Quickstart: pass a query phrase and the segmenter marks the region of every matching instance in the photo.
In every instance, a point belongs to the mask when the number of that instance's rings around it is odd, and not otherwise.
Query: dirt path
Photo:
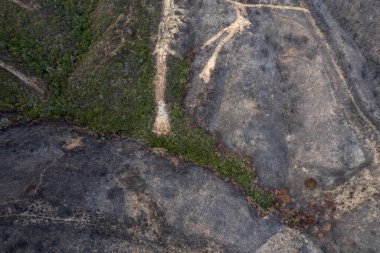
[[[308,236],[282,225],[274,216],[268,216],[264,219],[258,216],[256,211],[232,185],[206,169],[184,162],[174,165],[169,157],[157,155],[151,150],[136,142],[122,138],[100,137],[76,131],[74,127],[53,122],[20,126],[0,132],[0,224],[0,252],[20,251],[38,252],[171,252],[239,252],[243,253],[258,252],[265,253],[267,248],[274,244],[281,245],[284,252],[296,252],[305,247],[318,251],[318,247],[311,242]],[[62,145],[65,140],[70,142],[74,138],[81,138],[83,145],[75,149],[67,150]],[[286,239],[286,243],[280,244],[282,239]],[[23,248],[18,247],[22,241]]]
[[[221,51],[225,44],[229,41],[238,33],[242,33],[249,27],[253,24],[245,17],[247,16],[246,11],[247,8],[265,8],[274,9],[295,11],[299,11],[309,13],[308,9],[301,7],[288,6],[268,4],[244,4],[240,3],[230,0],[225,0],[234,5],[236,12],[236,18],[234,22],[229,26],[221,30],[203,45],[202,48],[206,48],[212,44],[222,36],[222,35],[227,34],[219,43],[216,47],[212,55],[206,64],[199,76],[204,83],[209,83],[210,79],[215,68],[217,59]]]
[[[301,11],[309,13],[309,10],[305,8],[301,7],[293,6],[282,5],[264,4],[245,4],[241,3],[231,0],[225,0],[228,2],[237,6],[241,8],[266,8],[275,9],[288,10]]]
[[[38,11],[40,8],[41,7],[37,4],[31,1],[28,3],[23,2],[25,1],[19,0],[9,0],[9,1],[14,3],[21,7],[22,8],[23,8],[29,11]]]
[[[162,19],[159,25],[158,39],[155,51],[156,59],[156,71],[154,80],[155,88],[156,117],[152,132],[158,135],[165,135],[169,134],[171,129],[170,125],[169,114],[168,116],[165,100],[165,94],[167,74],[167,59],[169,55],[176,55],[170,48],[170,44],[174,41],[174,35],[178,30],[179,27],[182,23],[180,15],[182,11],[174,4],[174,0],[166,0],[163,2]]]
[[[0,67],[6,70],[21,80],[24,84],[28,86],[38,93],[40,95],[44,95],[46,91],[46,86],[42,81],[37,78],[33,77],[29,77],[25,75],[13,67],[1,61],[0,62]]]

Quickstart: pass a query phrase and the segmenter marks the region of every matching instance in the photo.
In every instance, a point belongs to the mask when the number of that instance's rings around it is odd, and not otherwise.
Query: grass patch
[[[37,2],[42,6],[41,10],[33,12],[28,12],[19,8],[18,6],[9,1],[3,1],[0,11],[0,52],[4,58],[6,56],[10,60],[42,77],[45,81],[49,83],[49,94],[51,98],[55,98],[59,97],[64,89],[65,81],[77,62],[81,60],[81,55],[86,51],[92,40],[92,34],[90,28],[89,15],[94,5],[95,1],[81,0],[41,0]]]
[[[146,0],[130,2],[113,14],[114,18],[109,27],[83,57],[82,61],[68,81],[68,88],[56,107],[58,111],[53,114],[69,115],[79,125],[88,127],[97,132],[116,133],[136,137],[142,136],[149,131],[154,110],[153,99],[153,87],[154,65],[151,52],[154,46],[151,36],[155,30],[160,17],[160,3]],[[124,37],[125,44],[114,55],[110,54],[123,42],[120,34]],[[131,29],[129,33],[124,30]]]

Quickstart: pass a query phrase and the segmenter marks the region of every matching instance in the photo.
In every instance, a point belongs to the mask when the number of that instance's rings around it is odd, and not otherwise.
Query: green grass
[[[134,29],[130,34],[124,34],[127,38],[125,46],[114,56],[110,56],[104,49],[104,45],[115,46],[108,41],[116,41],[115,44],[119,44],[117,28],[106,31],[83,57],[83,61],[78,67],[79,71],[75,72],[68,81],[68,87],[59,104],[55,106],[58,110],[53,114],[69,115],[77,124],[88,127],[97,132],[117,133],[134,137],[138,137],[149,131],[154,110],[153,99],[153,87],[154,65],[151,53],[153,45],[151,38],[151,34],[160,18],[159,13],[155,10],[159,9],[159,4],[153,3],[150,9],[146,7],[148,1],[136,1],[130,8],[124,7],[114,14],[114,21],[118,18],[119,14],[125,13],[137,15],[127,26]]]
[[[106,10],[95,15],[90,11],[96,8],[95,1],[43,0],[40,4],[45,7],[45,13],[30,16],[15,10],[9,6],[0,11],[0,23],[7,27],[0,35],[0,50],[5,51],[22,66],[35,72],[48,83],[50,95],[46,106],[39,103],[24,90],[16,89],[15,80],[11,80],[0,72],[0,88],[7,91],[0,96],[0,109],[18,109],[33,117],[70,119],[79,125],[100,133],[115,133],[125,136],[137,138],[151,147],[165,148],[167,152],[202,166],[211,168],[224,178],[236,182],[244,193],[265,208],[272,206],[272,196],[255,187],[255,175],[247,158],[236,156],[228,156],[218,151],[217,142],[202,129],[195,127],[191,119],[183,108],[182,100],[185,93],[185,86],[189,73],[190,59],[170,59],[167,94],[173,128],[172,134],[166,137],[157,137],[150,132],[154,116],[153,89],[154,65],[152,51],[155,45],[151,35],[156,33],[160,17],[161,2],[151,0],[137,0],[126,3],[122,1],[101,0],[97,1]],[[126,43],[116,55],[110,56],[104,48],[113,46],[110,42],[118,43],[119,25],[124,32],[123,22],[113,25],[121,13],[130,18],[128,22],[129,33],[125,33]],[[35,21],[23,28],[21,23]],[[40,40],[43,33],[47,34],[46,40]],[[62,41],[56,37],[58,33],[63,35]]]

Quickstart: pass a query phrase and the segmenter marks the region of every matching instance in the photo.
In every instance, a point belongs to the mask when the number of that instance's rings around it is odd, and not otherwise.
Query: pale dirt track
[[[4,63],[5,62],[0,61],[0,67],[6,70],[18,78],[26,85],[31,88],[39,94],[43,96],[46,91],[46,87],[44,83],[40,80],[34,77],[29,77],[19,71],[13,67],[8,64]]]
[[[169,55],[176,55],[170,48],[170,46],[174,41],[174,35],[178,29],[182,22],[180,17],[177,13],[182,11],[174,4],[174,0],[165,0],[163,4],[162,13],[162,19],[160,23],[157,43],[155,52],[156,56],[156,70],[154,82],[155,86],[156,119],[152,131],[153,132],[158,135],[168,135],[171,130],[169,115],[167,111],[165,100],[165,94],[167,74],[167,59]],[[212,73],[215,69],[217,59],[225,44],[229,42],[236,34],[241,33],[253,24],[246,18],[246,8],[266,8],[284,10],[308,12],[310,11],[302,7],[300,7],[266,4],[244,4],[229,0],[225,0],[235,6],[236,14],[236,19],[231,25],[219,32],[206,42],[202,48],[208,47],[225,34],[227,34],[218,44],[209,60],[200,74],[200,78],[207,84],[210,80]]]
[[[9,1],[14,3],[21,7],[22,8],[23,8],[29,11],[38,11],[40,8],[41,7],[37,4],[32,2],[28,3],[23,2],[25,1],[19,0],[9,0]]]

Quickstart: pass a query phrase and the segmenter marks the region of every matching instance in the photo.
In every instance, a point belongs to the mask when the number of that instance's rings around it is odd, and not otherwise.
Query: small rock
[[[290,204],[292,201],[292,200],[289,195],[288,195],[286,190],[280,189],[282,190],[276,190],[275,193],[280,200],[280,201],[286,205]]]
[[[325,223],[321,229],[321,231],[323,234],[327,234],[331,229],[332,225],[330,223],[326,223],[326,225]]]
[[[79,138],[74,138],[66,140],[64,146],[63,144],[63,148],[66,150],[70,150],[68,151],[72,150],[76,149],[76,148],[84,146],[83,140],[82,142],[83,137],[77,137]]]
[[[11,121],[7,118],[1,118],[0,121],[0,129],[3,128],[4,128],[10,125]]]

